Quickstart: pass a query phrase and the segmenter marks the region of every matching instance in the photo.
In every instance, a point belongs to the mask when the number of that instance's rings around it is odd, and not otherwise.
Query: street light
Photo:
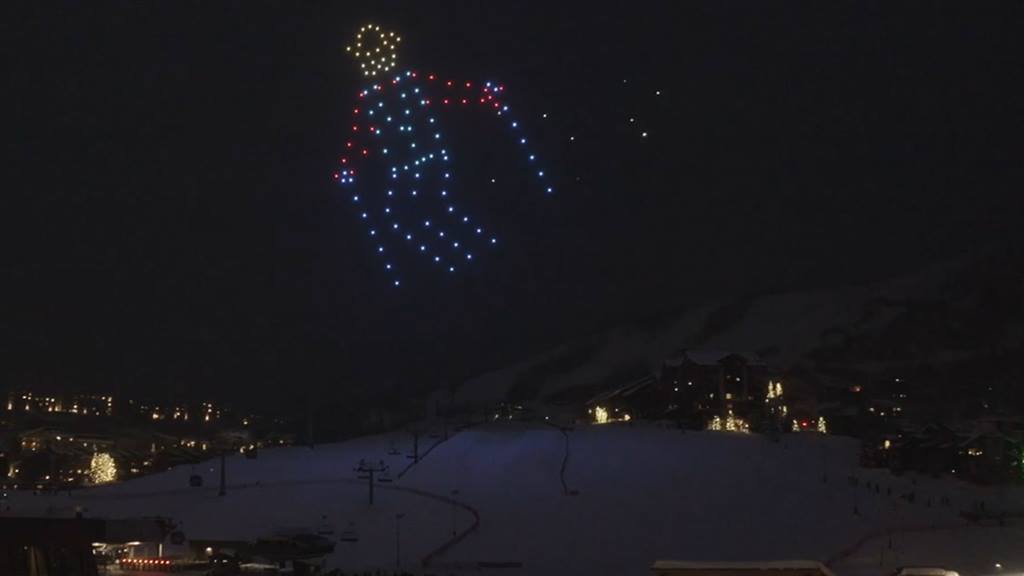
[[[401,570],[400,555],[400,521],[405,515],[404,513],[400,513],[395,515],[396,527],[396,570]]]

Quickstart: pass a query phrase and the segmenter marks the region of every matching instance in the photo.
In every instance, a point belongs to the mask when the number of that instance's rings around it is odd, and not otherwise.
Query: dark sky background
[[[586,333],[665,310],[744,293],[844,285],[884,278],[1017,237],[1024,169],[1024,3],[765,2],[624,3],[603,10],[598,3],[441,2],[295,3],[222,2],[28,3],[3,9],[5,127],[0,324],[0,377],[6,386],[60,386],[157,396],[183,394],[267,400],[310,386],[343,398],[396,385],[406,390],[455,381]],[[532,221],[507,219],[506,247],[457,278],[426,273],[391,288],[354,213],[330,180],[361,81],[343,47],[368,19],[402,33],[401,64],[458,78],[502,80],[523,122],[532,130],[560,192]]]

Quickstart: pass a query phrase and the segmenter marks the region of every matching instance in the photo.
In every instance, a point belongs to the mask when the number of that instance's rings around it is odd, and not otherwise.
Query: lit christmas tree
[[[783,393],[783,388],[781,382],[775,382],[769,381],[767,385],[765,400],[765,406],[763,424],[764,429],[774,437],[782,431],[784,420],[788,414],[788,408],[784,402]]]
[[[92,454],[88,476],[90,481],[94,484],[101,484],[115,481],[117,472],[116,464],[112,456],[104,452]]]

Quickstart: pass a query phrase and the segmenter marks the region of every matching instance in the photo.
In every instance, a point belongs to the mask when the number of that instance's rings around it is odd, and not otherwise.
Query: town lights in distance
[[[367,24],[360,28],[356,36],[354,45],[346,46],[346,51],[356,59],[364,76],[373,77],[391,70],[397,65],[397,46],[402,39],[393,32],[382,31],[379,25]]]
[[[449,275],[477,262],[487,252],[502,245],[485,214],[469,214],[461,200],[474,193],[458,176],[457,152],[446,143],[445,118],[457,114],[484,118],[505,131],[529,177],[531,191],[543,197],[555,191],[537,154],[530,148],[528,134],[504,99],[505,86],[495,82],[476,82],[443,78],[435,74],[408,70],[381,77],[358,93],[342,154],[332,175],[354,207],[390,284],[401,286],[399,258],[415,258]],[[370,74],[364,66],[365,77],[388,69],[375,66]],[[363,26],[377,35],[378,26]],[[479,122],[480,128],[487,128],[488,122]]]

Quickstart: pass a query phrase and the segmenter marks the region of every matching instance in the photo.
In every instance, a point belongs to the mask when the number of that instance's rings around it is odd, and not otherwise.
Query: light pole
[[[456,531],[456,511],[457,513],[455,496],[459,495],[459,490],[453,489],[451,492],[451,503],[452,505],[451,510],[451,514],[452,536],[455,537],[457,532]]]
[[[822,448],[821,452],[822,456],[822,483],[828,483],[828,473],[827,450],[827,446],[822,442]]]
[[[413,460],[414,464],[418,464],[419,458],[418,441],[421,434],[421,431],[417,429],[412,429],[408,431],[413,437],[413,454],[407,456]]]
[[[220,478],[218,496],[222,497],[226,495],[226,449],[222,449],[220,456]]]
[[[395,515],[396,527],[396,570],[401,570],[400,553],[400,521],[405,515],[404,513],[400,513]]]

